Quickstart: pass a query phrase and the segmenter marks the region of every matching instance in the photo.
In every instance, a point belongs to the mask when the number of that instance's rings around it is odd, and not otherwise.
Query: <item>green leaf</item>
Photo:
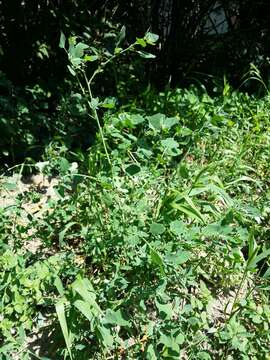
[[[160,131],[161,130],[164,128],[165,119],[166,119],[165,115],[160,113],[157,113],[157,114],[150,116],[147,117],[147,118],[149,122],[149,127],[153,129],[154,130]]]
[[[89,49],[89,46],[81,42],[79,42],[79,43],[75,45],[72,55],[72,57],[76,58],[80,58],[84,55],[84,51],[87,49]]]
[[[158,35],[150,32],[147,32],[145,36],[144,35],[144,40],[148,43],[146,44],[152,45],[156,45],[154,44],[158,41],[159,37]]]
[[[152,223],[150,226],[150,230],[151,234],[155,235],[159,235],[163,234],[166,229],[165,228],[162,224],[158,223]]]
[[[114,325],[125,326],[130,326],[130,322],[125,319],[123,314],[121,310],[113,311],[115,310],[108,309],[106,312],[106,314],[104,320],[105,323]]]
[[[143,48],[147,46],[147,45],[146,41],[142,38],[136,38],[136,44],[142,46]]]
[[[136,52],[143,58],[148,59],[152,59],[156,57],[155,55],[141,50]]]
[[[73,359],[72,353],[71,350],[71,345],[70,335],[68,329],[65,313],[65,309],[64,300],[62,299],[58,301],[55,306],[56,307],[56,311],[60,325],[64,338],[67,348],[70,358]]]
[[[173,311],[172,306],[170,303],[164,304],[160,303],[157,299],[155,299],[155,303],[158,310],[162,319],[169,320],[171,320],[173,315]]]
[[[60,280],[59,276],[56,276],[54,283],[55,286],[61,297],[62,296],[63,298],[64,294],[64,289],[61,279]]]
[[[156,360],[159,358],[157,358],[155,349],[153,345],[153,344],[150,343],[147,347],[146,354],[146,359],[149,360]]]
[[[116,43],[116,47],[120,47],[119,46],[124,40],[126,36],[126,27],[123,25],[121,28],[121,29],[118,35],[117,34]]]
[[[172,231],[175,235],[180,236],[184,234],[187,230],[185,225],[182,221],[176,220],[170,223],[170,227],[171,233]]]
[[[59,234],[59,243],[60,247],[63,247],[65,245],[64,240],[65,235],[70,228],[77,224],[76,222],[71,222],[69,223],[68,223],[65,227]]]
[[[91,109],[95,110],[98,109],[99,101],[99,99],[97,98],[92,98],[92,99],[89,103],[89,107],[90,105]]]
[[[77,292],[87,303],[95,309],[95,313],[97,314],[101,314],[103,312],[102,311],[96,301],[96,295],[94,291],[94,289],[91,283],[88,279],[79,277],[78,279],[73,282],[72,286],[73,290]]]
[[[100,106],[104,108],[111,109],[115,108],[116,104],[116,98],[112,97],[108,97],[106,98],[105,98],[103,102],[99,104]]]
[[[166,256],[166,260],[171,263],[177,265],[181,265],[188,261],[191,255],[191,253],[187,251],[178,251],[178,252],[174,254],[170,254]]]
[[[270,254],[270,249],[266,249],[268,250],[265,250],[258,255],[253,257],[253,255],[250,260],[251,261],[248,261],[247,269],[250,270],[255,270],[257,264],[261,261],[267,258]]]
[[[3,188],[9,191],[12,191],[17,189],[17,184],[14,182],[6,182],[2,184]]]
[[[67,65],[68,69],[71,74],[71,75],[76,76],[76,73],[73,68],[69,65]]]
[[[114,340],[112,335],[110,329],[109,329],[102,325],[98,325],[100,326],[97,326],[97,331],[99,334],[101,338],[101,340],[105,347],[109,347],[109,348],[113,346]]]
[[[165,276],[164,265],[164,264],[163,260],[161,256],[155,249],[150,246],[149,245],[150,250],[150,254],[151,262],[155,265],[159,266],[160,271],[163,276]]]
[[[169,117],[171,118],[166,118],[164,121],[164,128],[169,129],[176,124],[179,123],[179,119],[175,117]]]
[[[135,175],[141,171],[141,169],[139,165],[135,164],[132,164],[128,166],[125,169],[125,170],[128,174],[132,176]]]
[[[85,301],[80,300],[76,300],[74,303],[74,305],[87,319],[91,322],[94,316],[92,309],[89,303]]]
[[[64,34],[62,33],[64,32],[61,32],[59,44],[59,47],[64,49],[65,47],[66,38]]]
[[[70,164],[67,159],[62,157],[61,159],[60,157],[60,165],[59,163],[60,170],[62,174],[66,174],[70,168]]]
[[[137,125],[144,122],[145,121],[144,117],[138,114],[133,114],[129,116],[129,120],[130,119],[132,124],[135,125]]]
[[[99,56],[95,55],[85,55],[83,59],[84,59],[85,62],[93,62],[97,60],[98,60]]]

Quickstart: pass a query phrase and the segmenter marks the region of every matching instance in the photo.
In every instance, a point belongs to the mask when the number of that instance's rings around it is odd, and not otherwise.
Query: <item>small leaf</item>
[[[81,58],[84,54],[84,51],[89,48],[89,46],[81,42],[79,42],[79,43],[75,45],[73,57],[77,58]]]
[[[132,176],[135,175],[141,171],[141,170],[140,166],[136,164],[132,164],[132,165],[127,166],[125,170],[128,174]]]
[[[84,61],[87,62],[93,62],[97,60],[98,60],[99,57],[96,55],[85,55],[84,57]]]
[[[137,38],[136,40],[136,44],[137,44],[143,47],[143,48],[147,46],[147,45],[146,41],[142,38]]]
[[[144,117],[138,114],[133,114],[131,115],[130,115],[129,119],[130,119],[132,124],[135,125],[137,125],[144,122],[145,121]]]
[[[162,147],[163,146],[165,148],[171,149],[178,148],[179,145],[178,144],[173,138],[167,138],[163,140],[161,140]]]
[[[97,330],[100,335],[102,342],[105,346],[105,347],[109,347],[109,348],[113,346],[114,340],[112,335],[110,329],[106,328],[105,326],[99,325],[98,327],[97,325]]]
[[[17,186],[17,184],[12,182],[6,182],[2,184],[3,188],[9,191],[16,190]]]
[[[154,348],[153,344],[150,343],[147,348],[146,355],[146,359],[149,360],[156,360],[158,359],[156,353],[155,349]]]
[[[181,221],[177,220],[170,223],[170,229],[174,234],[179,236],[183,235],[186,231],[186,227],[184,223]]]
[[[164,125],[165,119],[166,118],[164,114],[158,113],[157,114],[147,117],[147,118],[149,122],[149,127],[153,129],[158,131],[162,129]]]
[[[94,98],[90,101],[92,102],[89,102],[89,107],[90,105],[91,109],[96,110],[98,107],[99,103],[99,99],[98,98]]]
[[[179,123],[179,119],[175,117],[169,117],[171,118],[166,118],[164,122],[164,128],[165,128],[169,129],[176,124]]]
[[[63,298],[64,294],[64,289],[61,279],[60,280],[59,276],[56,276],[54,283],[55,286],[61,297],[62,296]]]
[[[125,326],[130,326],[130,322],[125,319],[123,314],[121,310],[114,311],[110,309],[109,308],[106,312],[105,319],[104,318],[105,323],[114,325]]]
[[[73,68],[69,65],[67,65],[69,72],[74,76],[76,76],[76,73]]]
[[[163,234],[166,229],[165,228],[162,224],[156,223],[152,223],[150,226],[150,230],[151,234],[155,235],[159,235]]]
[[[64,34],[62,33],[64,32],[61,32],[59,44],[59,47],[64,49],[65,47],[66,38]]]
[[[90,304],[85,301],[80,300],[76,300],[74,303],[74,305],[87,319],[91,322],[94,316],[93,312],[91,308]]]
[[[160,303],[157,299],[155,299],[155,303],[162,318],[163,319],[169,320],[172,319],[173,313],[172,305],[170,303],[164,304]]]
[[[156,45],[154,44],[158,41],[159,37],[158,35],[150,32],[147,32],[145,36],[144,35],[144,40],[148,43],[146,44],[152,45]]]
[[[102,311],[99,306],[95,300],[96,299],[96,295],[94,291],[94,289],[91,283],[88,279],[79,277],[78,279],[73,282],[72,286],[73,290],[77,292],[87,303],[95,309],[96,314],[98,314],[102,313]]]
[[[116,98],[112,97],[108,97],[106,98],[105,98],[103,102],[99,104],[100,106],[104,108],[111,109],[115,108],[116,104]]]
[[[118,47],[124,40],[126,36],[126,27],[123,25],[116,39],[116,46]]]
[[[72,222],[68,223],[65,227],[59,234],[59,243],[60,247],[63,247],[65,245],[64,240],[65,235],[68,230],[73,226],[77,224],[76,222]]]
[[[164,276],[165,274],[164,268],[164,264],[163,260],[161,256],[156,250],[151,247],[150,248],[150,252],[151,262],[156,265],[159,266],[161,274]]]
[[[148,59],[152,59],[156,57],[155,55],[144,51],[137,51],[139,55],[143,58]]]

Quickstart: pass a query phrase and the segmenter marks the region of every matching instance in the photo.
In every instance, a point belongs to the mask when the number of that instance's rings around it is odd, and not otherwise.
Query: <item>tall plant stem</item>
[[[92,113],[94,118],[96,121],[98,125],[99,131],[106,156],[109,164],[112,166],[111,160],[109,156],[105,139],[102,127],[100,123],[99,117],[97,112],[95,108],[91,106],[91,102],[88,100],[87,99],[88,106]],[[85,73],[85,71],[83,71],[83,73],[87,86],[87,90],[91,101],[93,100],[93,96],[92,94],[90,82],[87,77]]]

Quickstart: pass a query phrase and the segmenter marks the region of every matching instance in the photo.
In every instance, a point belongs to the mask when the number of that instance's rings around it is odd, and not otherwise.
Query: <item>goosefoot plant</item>
[[[93,94],[92,85],[97,76],[103,72],[105,67],[118,58],[126,53],[131,52],[139,54],[142,58],[149,59],[155,58],[154,54],[139,49],[145,48],[149,45],[155,45],[158,40],[159,36],[148,31],[143,38],[137,38],[135,42],[125,48],[121,47],[125,39],[126,31],[124,25],[117,36],[111,52],[106,49],[94,47],[77,40],[76,36],[69,37],[67,41],[65,34],[61,33],[59,47],[66,51],[69,60],[68,69],[72,76],[76,77],[78,83],[82,94],[87,100],[87,104],[90,111],[89,116],[97,123],[100,135],[108,163],[111,165],[111,160],[109,155],[98,112],[99,107],[110,108],[114,107],[114,101],[109,100],[101,101]],[[97,65],[95,69],[89,75],[87,66],[89,62],[91,63],[95,62]]]

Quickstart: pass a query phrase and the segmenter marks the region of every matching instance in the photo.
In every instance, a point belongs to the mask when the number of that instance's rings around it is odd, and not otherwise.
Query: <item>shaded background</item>
[[[77,86],[67,71],[67,60],[64,52],[58,47],[60,32],[63,31],[67,36],[78,35],[86,42],[110,47],[110,41],[122,25],[126,25],[127,43],[144,34],[148,30],[158,34],[160,38],[159,44],[154,50],[157,59],[146,63],[139,59],[125,59],[119,72],[108,70],[96,84],[97,93],[101,95],[116,95],[123,102],[128,101],[142,92],[148,84],[159,90],[169,85],[173,87],[187,86],[193,82],[202,83],[210,92],[213,87],[213,79],[222,79],[225,74],[229,82],[236,88],[241,84],[243,75],[248,69],[251,61],[259,68],[266,84],[269,78],[270,32],[270,2],[265,0],[236,0],[232,1],[194,0],[138,0],[129,2],[122,0],[93,1],[73,0],[0,0],[0,151],[4,160],[17,161],[16,157],[32,156],[39,146],[53,136],[68,133],[69,143],[76,143],[78,124],[82,127],[83,121],[83,105],[69,95]],[[252,84],[241,90],[256,91]],[[94,134],[95,129],[88,124],[87,131]],[[21,152],[14,153],[14,146],[20,146]],[[77,143],[83,143],[84,139],[78,138]]]

